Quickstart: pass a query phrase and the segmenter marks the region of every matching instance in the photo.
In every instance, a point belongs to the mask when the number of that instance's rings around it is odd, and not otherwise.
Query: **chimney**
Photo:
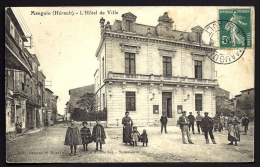
[[[111,30],[111,26],[109,21],[107,21],[107,24],[105,26],[105,30],[110,31]]]
[[[103,19],[103,16],[100,20],[100,27],[102,31],[104,28],[105,19]]]

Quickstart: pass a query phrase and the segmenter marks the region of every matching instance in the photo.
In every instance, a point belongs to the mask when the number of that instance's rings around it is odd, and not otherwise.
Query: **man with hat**
[[[165,131],[165,133],[167,133],[167,129],[166,128],[168,120],[166,115],[165,114],[164,112],[160,119],[161,125],[161,134],[163,131],[163,127]]]
[[[242,120],[242,126],[244,126],[244,131],[245,133],[244,134],[246,135],[248,128],[249,123],[250,121],[246,115],[247,114],[244,114]]]
[[[190,115],[188,117],[190,123],[189,124],[189,130],[190,132],[190,127],[192,127],[192,131],[194,135],[195,134],[194,131],[194,126],[195,118],[192,114],[192,112],[190,112]]]
[[[200,115],[200,111],[197,112],[198,115],[196,117],[196,122],[199,135],[200,133],[200,128],[202,131],[201,127],[201,123],[203,116]],[[203,132],[202,133],[203,135]]]
[[[182,138],[183,144],[187,144],[185,140],[185,135],[187,135],[188,141],[190,144],[194,144],[191,139],[188,127],[189,123],[189,120],[187,116],[186,115],[186,111],[183,111],[182,114],[183,115],[179,117],[179,121],[180,127],[182,134]]]
[[[204,135],[206,140],[206,144],[209,144],[208,134],[209,134],[211,139],[214,145],[215,144],[216,144],[213,134],[213,122],[212,117],[211,119],[208,115],[208,112],[205,112],[204,115],[206,115],[202,118],[201,125],[204,131]]]
[[[85,120],[83,123],[82,121],[83,128],[80,129],[82,139],[82,143],[83,145],[84,151],[88,151],[88,147],[87,149],[88,144],[92,142],[91,133],[90,129],[87,127],[87,123],[88,124]]]

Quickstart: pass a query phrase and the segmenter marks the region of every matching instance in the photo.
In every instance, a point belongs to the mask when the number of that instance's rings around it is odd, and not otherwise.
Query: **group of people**
[[[123,130],[123,143],[127,144],[128,142],[131,145],[135,146],[133,147],[137,146],[138,141],[139,142],[142,142],[144,147],[144,145],[145,143],[147,147],[148,139],[148,135],[145,129],[144,129],[142,134],[139,133],[136,126],[133,126],[133,122],[131,118],[129,116],[129,111],[125,112],[125,117],[122,118]]]
[[[67,130],[65,138],[65,145],[66,145],[70,146],[71,154],[72,155],[77,155],[77,145],[83,145],[84,151],[88,151],[88,144],[95,142],[96,144],[96,152],[98,149],[98,145],[101,151],[102,149],[102,144],[106,144],[105,143],[106,136],[104,128],[100,123],[100,120],[98,119],[96,120],[96,124],[93,128],[92,135],[90,130],[87,126],[88,123],[86,121],[82,122],[83,127],[79,130],[79,129],[74,120],[71,121],[71,125],[67,128]]]
[[[229,145],[233,145],[235,141],[235,146],[237,146],[237,142],[240,141],[240,131],[238,126],[240,123],[240,121],[233,111],[231,112],[229,117],[225,120],[224,116],[222,114],[213,118],[209,117],[208,112],[204,112],[204,117],[200,115],[199,110],[196,117],[193,116],[191,111],[189,116],[186,116],[186,111],[183,111],[178,120],[182,134],[182,140],[183,144],[194,144],[191,139],[190,132],[190,128],[192,129],[192,133],[195,134],[194,129],[194,124],[196,120],[196,122],[199,135],[201,130],[204,137],[205,135],[206,144],[209,144],[209,135],[213,144],[217,144],[216,143],[213,133],[213,129],[215,128],[216,120],[219,120],[219,123],[223,125],[228,131],[228,141],[230,141]],[[96,144],[96,152],[98,149],[98,145],[101,151],[102,149],[102,144],[106,144],[105,143],[106,136],[104,128],[100,123],[100,120],[96,119],[96,124],[93,128],[92,134],[87,125],[88,124],[85,120],[82,124],[83,126],[80,130],[73,119],[70,126],[67,129],[65,140],[65,145],[70,145],[71,155],[77,155],[77,145],[83,145],[84,151],[88,151],[88,144],[95,142]],[[147,146],[148,140],[148,134],[144,128],[142,134],[139,133],[136,126],[133,126],[133,121],[129,116],[129,112],[127,111],[122,119],[123,129],[123,143],[132,145],[137,147],[137,143],[140,142]],[[166,126],[168,121],[167,115],[163,114],[160,120],[161,124],[161,133],[164,131],[166,134],[167,132]],[[249,118],[244,115],[241,122],[244,127],[245,135],[248,130]],[[186,141],[186,137],[187,135],[188,143]],[[217,128],[222,128],[221,126]]]
[[[186,134],[188,141],[190,144],[194,144],[191,139],[190,134],[190,127],[192,127],[192,131],[194,135],[194,123],[196,119],[196,121],[198,130],[198,133],[200,133],[200,128],[202,131],[202,135],[204,132],[205,139],[207,145],[209,142],[208,135],[209,135],[214,145],[215,144],[216,144],[213,133],[213,128],[215,132],[217,128],[219,131],[223,130],[223,126],[224,128],[225,126],[228,131],[228,141],[230,141],[231,142],[227,145],[233,145],[234,141],[235,142],[235,146],[237,146],[237,142],[240,141],[240,132],[239,127],[240,121],[233,111],[230,112],[230,116],[225,120],[225,118],[222,113],[218,118],[217,114],[214,118],[209,117],[207,112],[204,113],[204,117],[201,116],[199,111],[197,112],[198,114],[195,119],[191,111],[189,116],[186,116],[186,111],[182,111],[182,116],[179,117],[178,124],[180,124],[180,128],[182,133],[182,138],[183,144],[187,144],[185,137]],[[245,135],[248,129],[249,121],[248,117],[245,114],[242,119],[242,126],[244,127]],[[218,124],[217,126],[215,125]]]

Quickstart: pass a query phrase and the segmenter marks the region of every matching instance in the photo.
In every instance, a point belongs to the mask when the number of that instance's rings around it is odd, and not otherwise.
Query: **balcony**
[[[16,69],[24,71],[31,76],[32,76],[31,72],[29,68],[29,64],[26,62],[23,50],[20,47],[13,38],[10,34],[6,33],[5,34],[5,66],[8,68],[12,69]]]
[[[14,83],[14,96],[16,97],[20,97],[18,96],[23,97],[27,99],[28,99],[30,98],[28,94],[24,84],[19,80],[15,80]]]
[[[153,75],[135,74],[131,74],[119,73],[109,72],[108,75],[107,79],[104,81],[116,81],[133,82],[153,83],[157,83],[159,82],[163,84],[182,85],[193,85],[208,86],[212,86],[214,87],[218,85],[218,83],[216,79],[200,79],[184,77],[174,76],[168,76],[166,77],[158,75]]]

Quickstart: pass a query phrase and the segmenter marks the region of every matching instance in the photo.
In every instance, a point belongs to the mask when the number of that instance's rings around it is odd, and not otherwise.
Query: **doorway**
[[[162,114],[167,114],[165,115],[169,118],[172,118],[172,92],[162,92]]]

